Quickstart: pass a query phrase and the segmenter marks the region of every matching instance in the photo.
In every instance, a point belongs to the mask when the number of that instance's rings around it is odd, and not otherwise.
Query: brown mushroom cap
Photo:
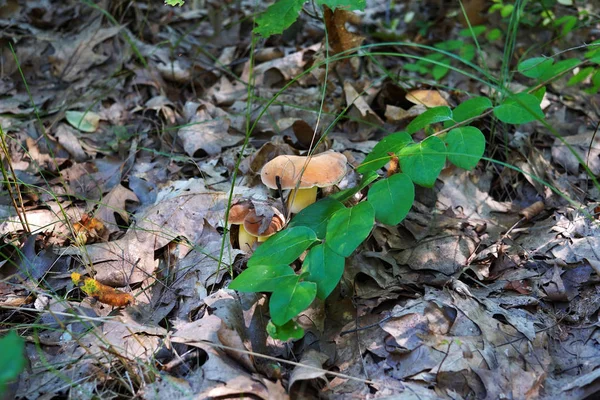
[[[346,166],[347,160],[344,155],[330,150],[326,152],[312,156],[301,178],[300,174],[308,156],[281,155],[275,158],[263,166],[261,173],[261,181],[268,187],[273,189],[277,188],[275,177],[279,175],[282,189],[294,189],[300,178],[300,183],[299,188],[303,189],[315,187],[325,187],[333,185],[337,183],[343,178],[346,173]]]
[[[273,216],[270,223],[264,232],[260,232],[260,228],[263,222],[263,219],[267,217],[257,215],[253,209],[247,214],[243,224],[245,230],[250,234],[256,236],[268,237],[276,233],[282,229],[285,223],[285,219],[283,215],[277,209],[273,208],[274,212]]]
[[[243,224],[246,217],[251,210],[252,206],[249,201],[241,201],[232,205],[230,209],[228,219],[228,223],[232,224],[239,225]]]

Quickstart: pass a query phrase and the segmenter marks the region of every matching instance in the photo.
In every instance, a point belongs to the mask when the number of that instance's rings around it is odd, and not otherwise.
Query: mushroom
[[[259,203],[255,206],[251,201],[243,200],[232,205],[229,212],[228,222],[233,225],[239,225],[238,238],[238,243],[241,250],[246,248],[251,249],[256,242],[263,242],[269,237],[281,230],[285,224],[285,217],[278,209],[267,203]],[[256,207],[258,207],[264,214],[258,216]]]
[[[247,246],[250,250],[257,241],[257,237],[248,233],[244,228],[244,224],[246,216],[252,211],[252,204],[248,201],[242,201],[234,204],[230,207],[228,219],[228,223],[239,226],[238,235],[238,243],[240,250],[245,248],[242,246]]]
[[[253,209],[249,212],[244,221],[243,226],[244,230],[249,234],[258,238],[258,242],[264,242],[269,237],[276,233],[284,227],[285,223],[285,218],[281,212],[272,206],[274,212],[270,221],[263,230],[261,228],[265,223],[265,219],[268,216],[258,216]]]
[[[278,177],[281,190],[292,189],[288,202],[288,206],[291,213],[297,213],[316,201],[317,189],[337,184],[346,174],[346,157],[342,154],[330,150],[311,157],[306,164],[308,156],[280,155],[264,165],[261,171],[261,180],[268,187],[272,189],[278,188],[277,181]],[[302,174],[305,163],[306,167]]]

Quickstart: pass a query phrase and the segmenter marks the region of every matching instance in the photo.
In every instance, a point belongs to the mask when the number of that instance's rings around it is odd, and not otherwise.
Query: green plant
[[[496,13],[494,12],[499,12],[500,14],[503,18],[507,18],[513,13],[514,9],[514,5],[512,4],[505,4],[503,0],[493,0],[493,5],[489,8],[488,13],[491,14]]]
[[[558,62],[549,76],[542,70],[539,76],[548,79],[520,93],[512,93],[505,88],[511,78],[509,67],[513,52],[518,19],[523,7],[518,7],[511,11],[511,27],[507,42],[501,80],[496,79],[470,62],[476,52],[475,46],[464,46],[464,41],[447,41],[432,47],[399,42],[393,45],[419,47],[432,52],[430,56],[422,57],[406,54],[368,52],[377,45],[363,46],[364,56],[389,55],[417,59],[425,67],[438,67],[435,77],[441,77],[452,69],[487,84],[494,91],[493,100],[486,97],[473,97],[452,109],[446,106],[431,108],[413,120],[404,131],[390,134],[378,143],[357,170],[363,177],[358,185],[330,196],[304,209],[291,220],[287,228],[273,236],[259,247],[249,259],[245,270],[231,282],[229,287],[238,291],[271,293],[269,303],[271,320],[266,328],[273,338],[284,340],[302,337],[304,333],[295,318],[312,304],[315,298],[325,300],[340,281],[344,270],[345,261],[369,236],[375,223],[396,225],[406,217],[414,201],[415,186],[432,187],[447,161],[464,169],[473,169],[482,157],[485,149],[485,138],[482,132],[470,123],[485,116],[493,115],[502,123],[521,124],[539,120],[552,130],[545,122],[540,105],[545,89],[543,85],[576,67],[573,62]],[[381,177],[378,171],[394,158],[399,160],[400,172],[387,177]],[[485,76],[486,80],[452,66],[452,62],[458,62]],[[358,204],[351,206],[345,203],[364,188],[367,193]],[[475,38],[484,31],[477,27],[471,27],[462,34]],[[411,136],[422,129],[427,137],[418,143]],[[339,54],[332,59],[348,58],[348,54]],[[275,100],[276,96],[264,105],[266,110]],[[595,59],[596,55],[589,55],[588,61]],[[318,63],[310,68],[319,68]],[[298,261],[304,255],[303,262]]]
[[[600,64],[600,39],[589,44],[583,58],[570,58],[555,62],[553,58],[539,57],[535,57],[524,60],[520,62],[517,68],[520,73],[530,78],[535,79],[540,87],[548,82],[564,75],[571,71],[577,71],[568,81],[567,86],[573,86],[582,83],[589,79],[589,86],[584,91],[589,94],[594,94],[600,91],[600,67],[596,66]]]
[[[24,341],[16,332],[11,330],[9,333],[0,339],[0,348],[3,350],[0,353],[0,397],[3,397],[6,389],[6,385],[17,378],[25,366],[24,347]]]
[[[302,329],[293,319],[310,305],[316,297],[324,301],[339,282],[343,274],[345,261],[370,234],[375,222],[396,226],[405,218],[413,204],[415,195],[414,184],[431,188],[447,160],[460,168],[473,169],[484,154],[485,138],[479,129],[467,124],[492,110],[494,114],[501,121],[514,124],[526,123],[543,117],[538,98],[528,93],[521,93],[508,97],[494,108],[487,97],[475,97],[464,102],[453,110],[445,106],[431,108],[413,120],[404,131],[391,134],[378,143],[357,170],[363,177],[361,184],[319,201],[303,210],[294,217],[287,228],[275,235],[258,248],[248,261],[248,268],[232,281],[229,287],[242,292],[272,292],[269,304],[271,319],[268,329],[271,336],[283,340],[302,337]],[[401,171],[388,177],[380,177],[376,171],[385,166],[392,156],[398,157]],[[369,186],[366,199],[351,207],[343,204],[358,191]],[[415,144],[411,135],[423,129],[432,133],[424,140]],[[307,250],[308,250],[298,274],[290,266]],[[431,126],[442,122],[446,128],[436,133],[430,132]]]
[[[468,42],[471,39],[476,39],[485,33],[484,38],[488,41],[492,41],[500,39],[502,35],[501,31],[497,29],[488,30],[484,25],[479,25],[461,30],[458,35],[465,39],[450,40],[437,43],[433,45],[435,51],[430,52],[429,54],[413,63],[403,65],[406,70],[416,72],[422,75],[430,74],[435,80],[439,80],[446,76],[450,69],[451,65],[456,64],[456,61],[465,62],[471,62],[475,57],[477,49],[475,45]],[[448,53],[455,54],[457,58],[452,59]]]
[[[256,33],[266,38],[276,34],[280,34],[297,20],[306,0],[278,0],[268,7],[265,12],[258,16],[255,20],[257,26],[254,30]],[[364,10],[366,4],[366,0],[315,0],[314,3],[319,6],[326,6],[334,10],[338,8],[342,8],[348,10]],[[184,4],[184,0],[165,0],[165,4],[173,6],[180,6]]]

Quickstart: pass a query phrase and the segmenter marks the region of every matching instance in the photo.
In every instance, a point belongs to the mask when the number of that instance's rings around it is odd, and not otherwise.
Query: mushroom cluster
[[[239,248],[243,250],[250,250],[256,242],[263,242],[269,237],[281,230],[285,224],[285,217],[278,209],[271,205],[266,205],[262,202],[258,208],[252,200],[242,200],[232,205],[229,212],[228,223],[232,225],[238,225],[237,239]]]
[[[288,198],[288,207],[291,213],[297,213],[316,201],[317,189],[334,185],[340,182],[345,175],[347,160],[344,155],[330,150],[310,157],[306,156],[282,155],[277,157],[265,164],[261,171],[261,181],[268,187],[272,189],[293,189]]]

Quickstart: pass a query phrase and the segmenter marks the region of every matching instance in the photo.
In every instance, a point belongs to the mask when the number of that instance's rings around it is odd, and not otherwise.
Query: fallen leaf
[[[190,102],[186,104],[186,108],[191,116],[186,125],[179,129],[178,136],[181,140],[187,154],[191,157],[195,157],[197,151],[202,150],[209,155],[216,155],[221,153],[223,147],[233,146],[242,140],[241,136],[229,134],[230,121],[227,113],[206,102],[198,104]]]
[[[447,106],[449,105],[445,98],[441,94],[438,90],[428,89],[420,89],[418,90],[413,90],[407,93],[406,98],[410,102],[417,105],[423,105],[429,108],[441,106]]]
[[[111,189],[109,193],[105,195],[96,212],[96,216],[108,226],[113,232],[119,229],[117,222],[115,218],[115,213],[119,214],[125,223],[129,223],[129,214],[126,209],[126,204],[128,201],[135,202],[140,202],[135,194],[135,193],[120,184]]]
[[[363,36],[349,32],[346,28],[346,23],[360,24],[360,18],[352,12],[337,8],[332,13],[331,9],[326,6],[324,8],[324,13],[325,23],[328,34],[329,44],[332,50],[332,55],[348,51],[352,49],[356,50],[362,43],[366,39]]]
[[[359,112],[361,117],[375,123],[379,125],[383,125],[383,121],[379,117],[371,108],[365,100],[356,90],[350,82],[344,82],[344,91],[346,99],[347,106],[354,106]]]
[[[83,132],[89,132],[87,133],[95,132],[98,128],[100,120],[100,115],[94,112],[90,111],[67,111],[65,114],[67,120],[70,125],[79,130]]]
[[[327,381],[326,376],[326,371],[323,367],[324,363],[330,358],[325,354],[321,353],[313,349],[305,351],[299,363],[313,368],[308,368],[301,366],[297,366],[292,373],[290,377],[289,386],[290,390],[294,385],[298,381],[310,380],[319,378],[325,382]]]
[[[79,25],[84,28],[77,34],[67,35],[52,42],[55,52],[54,54],[49,56],[48,59],[52,65],[52,70],[53,74],[66,82],[73,82],[83,77],[84,74],[88,72],[91,67],[105,62],[109,57],[108,55],[96,53],[94,50],[98,44],[114,36],[120,31],[121,27],[115,26],[108,28],[100,28],[101,24],[102,18],[97,18],[94,22],[84,25]]]

